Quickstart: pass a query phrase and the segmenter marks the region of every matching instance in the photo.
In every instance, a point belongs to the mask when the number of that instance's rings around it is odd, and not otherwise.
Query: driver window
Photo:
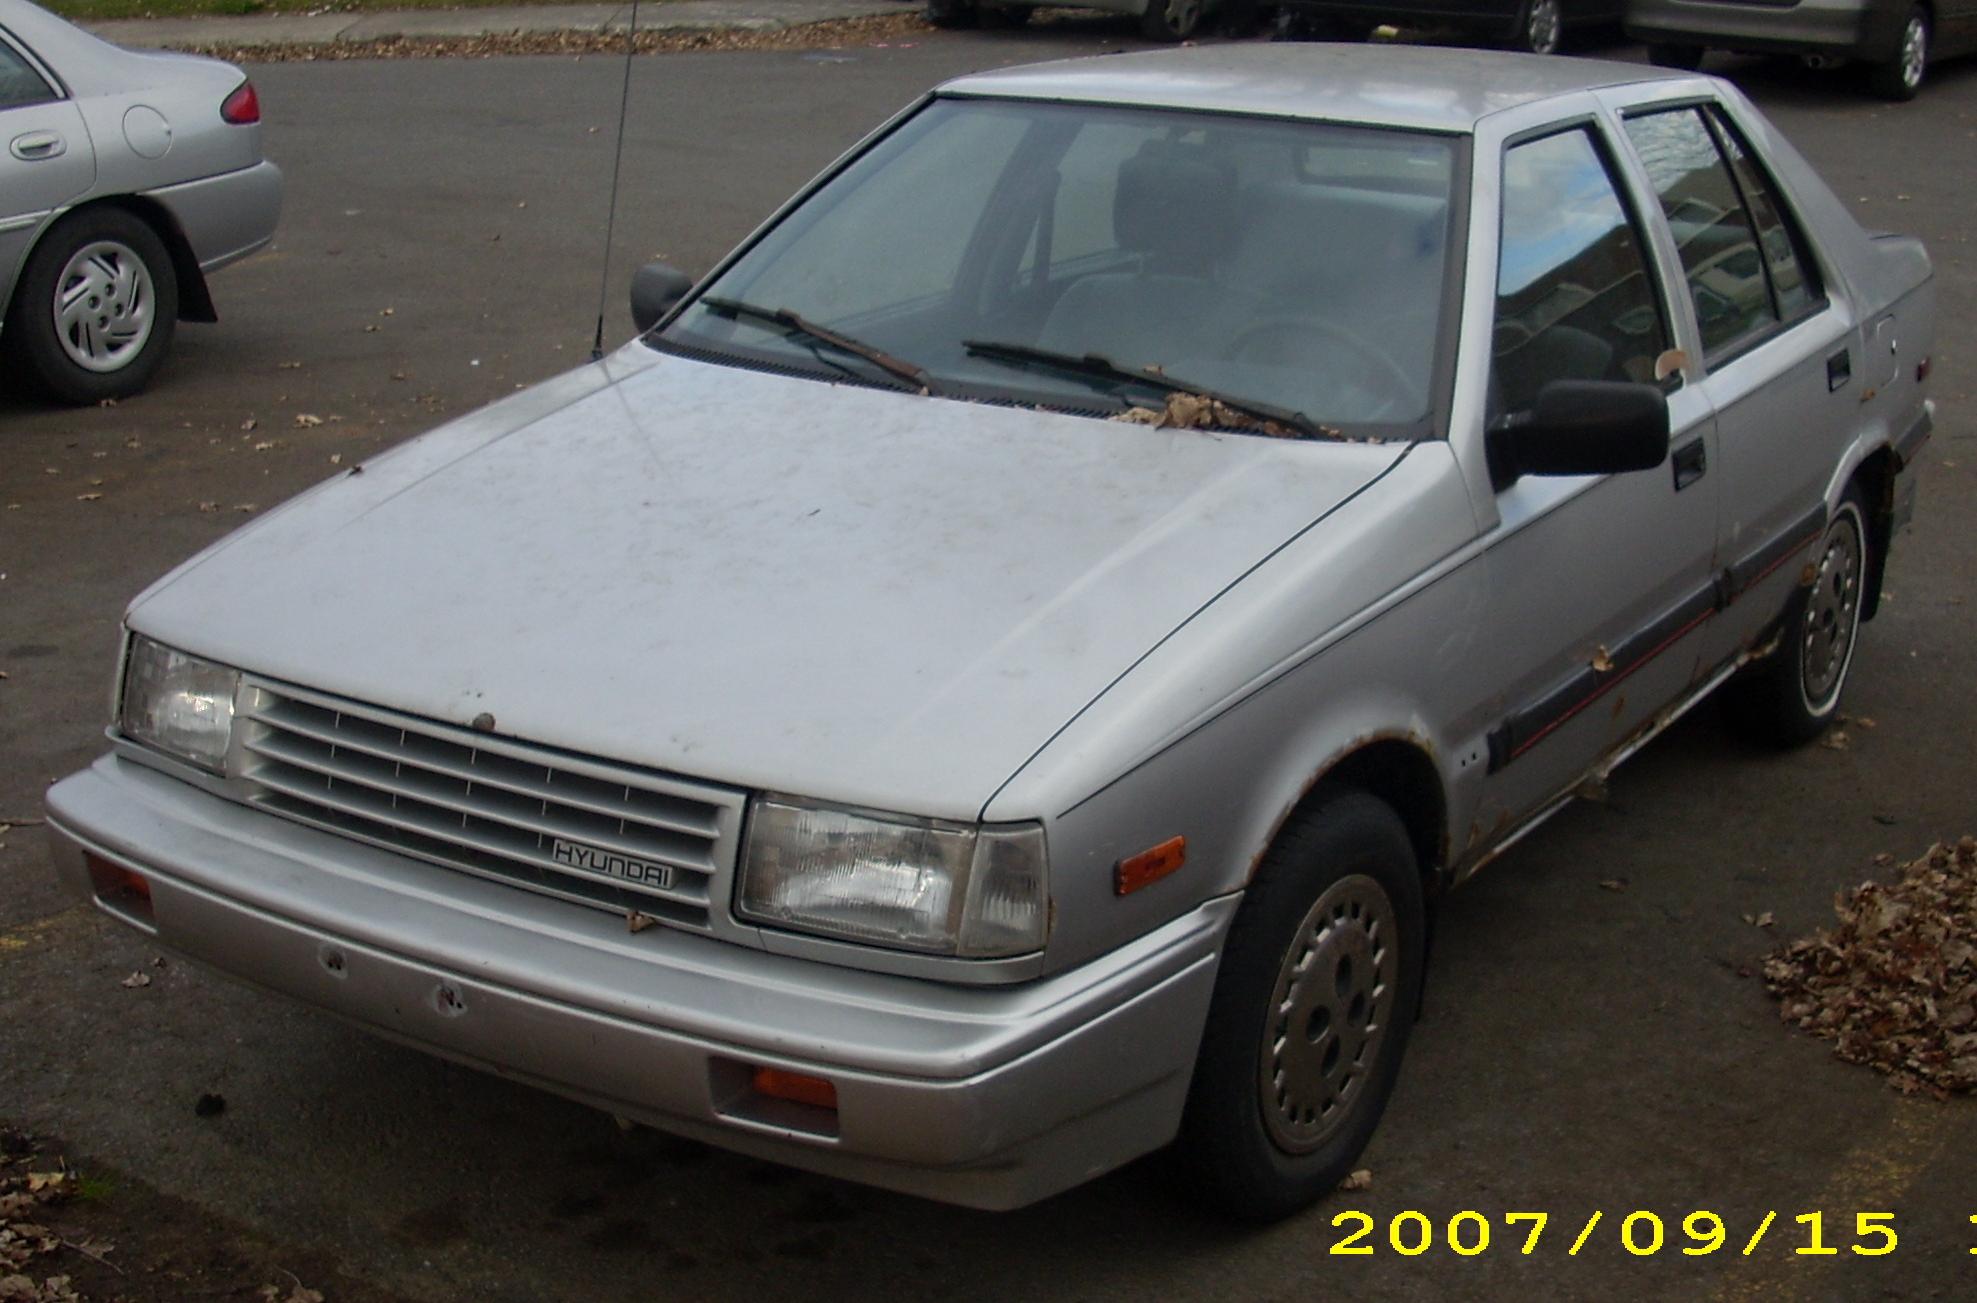
[[[1493,340],[1492,416],[1530,408],[1543,384],[1558,379],[1652,382],[1656,359],[1669,347],[1667,330],[1637,232],[1617,191],[1608,164],[1586,128],[1577,128],[1514,146],[1505,154],[1499,272]]]

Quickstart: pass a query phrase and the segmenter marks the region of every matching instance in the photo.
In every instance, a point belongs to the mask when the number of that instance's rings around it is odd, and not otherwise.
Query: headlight
[[[737,908],[744,917],[760,922],[905,949],[975,958],[1005,956],[1038,950],[1045,941],[1049,911],[1043,830],[1037,825],[982,826],[876,818],[834,809],[763,798],[753,803]]]
[[[239,674],[235,671],[172,649],[134,634],[126,662],[119,714],[119,728],[131,739],[215,773],[222,773],[230,744]]]

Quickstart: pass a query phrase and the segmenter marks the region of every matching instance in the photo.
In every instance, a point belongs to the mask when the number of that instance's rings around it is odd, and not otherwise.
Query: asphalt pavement
[[[328,1269],[309,1283],[335,1298],[353,1283],[429,1300],[872,1298],[1205,1299],[1604,1297],[1970,1298],[1977,1289],[1977,1101],[1906,1097],[1782,1024],[1752,973],[1766,949],[1830,921],[1832,895],[1874,874],[1873,858],[1977,830],[1977,622],[1967,598],[1977,577],[1977,426],[1971,419],[1977,280],[1969,259],[1968,178],[1977,174],[1977,64],[1941,68],[1919,102],[1896,108],[1862,98],[1836,75],[1755,62],[1727,65],[1870,226],[1923,234],[1939,269],[1938,430],[1924,458],[1920,514],[1892,555],[1887,604],[1863,635],[1848,699],[1850,745],[1777,754],[1748,750],[1702,709],[1618,771],[1606,802],[1575,806],[1503,857],[1444,909],[1421,1023],[1392,1106],[1365,1159],[1373,1184],[1263,1232],[1204,1221],[1159,1160],[1142,1162],[1033,1209],[993,1217],[844,1185],[618,1127],[589,1109],[385,1044],[288,1003],[174,963],[57,891],[34,827],[0,833],[0,1116],[53,1136],[131,1189],[163,1191],[215,1229],[240,1228]],[[275,248],[214,278],[220,324],[185,328],[153,391],[112,408],[56,409],[0,394],[0,820],[37,813],[41,788],[99,752],[122,604],[193,551],[349,462],[586,358],[602,279],[609,339],[626,339],[629,271],[651,256],[703,270],[795,187],[928,85],[967,70],[1133,44],[1131,24],[1090,19],[1013,33],[942,34],[887,48],[659,55],[636,61],[618,251],[599,275],[620,64],[594,57],[262,65],[253,71],[290,195]],[[1441,1226],[1466,1209],[1494,1220],[1498,1238],[1479,1255],[1397,1253],[1383,1228],[1409,1209]],[[1858,1213],[1893,1212],[1900,1245],[1883,1259],[1847,1252]],[[1720,1213],[1733,1243],[1711,1256],[1682,1255],[1684,1216]],[[1617,1228],[1636,1209],[1657,1212],[1669,1238],[1651,1257],[1627,1251]],[[1546,1212],[1551,1229],[1530,1255],[1501,1229],[1510,1211]],[[1370,1256],[1333,1255],[1357,1208],[1380,1220]],[[1815,1211],[1837,1255],[1802,1255]],[[1738,1250],[1770,1212],[1771,1235],[1748,1257]],[[1597,1210],[1601,1229],[1575,1254],[1571,1238]]]

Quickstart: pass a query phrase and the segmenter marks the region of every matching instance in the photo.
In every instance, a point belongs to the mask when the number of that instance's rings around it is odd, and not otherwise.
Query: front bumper
[[[51,839],[62,876],[106,913],[155,935],[161,944],[231,975],[314,1005],[392,1039],[723,1147],[847,1179],[991,1210],[1020,1206],[1065,1189],[1166,1143],[1176,1133],[1233,898],[1211,902],[1086,966],[1045,979],[1006,987],[966,987],[864,972],[759,952],[659,926],[630,934],[621,918],[379,851],[239,805],[114,754],[56,785],[47,796]],[[835,1115],[754,1095],[747,1084],[754,1066],[828,1077],[838,1091]],[[96,892],[84,853],[145,875],[152,895],[148,917]]]

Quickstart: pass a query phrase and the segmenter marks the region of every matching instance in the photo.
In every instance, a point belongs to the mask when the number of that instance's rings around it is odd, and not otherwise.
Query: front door
[[[1656,376],[1672,364],[1668,306],[1646,256],[1642,227],[1616,183],[1614,143],[1591,122],[1514,143],[1504,153],[1491,419],[1529,408],[1546,382],[1567,378],[1667,384],[1674,456],[1654,470],[1603,476],[1522,478],[1498,490],[1499,521],[1487,554],[1492,584],[1486,650],[1492,682],[1509,685],[1490,746],[1483,831],[1511,823],[1569,788],[1588,768],[1635,737],[1690,686],[1698,667],[1696,630],[1709,618],[1716,525],[1713,413],[1703,392]]]

